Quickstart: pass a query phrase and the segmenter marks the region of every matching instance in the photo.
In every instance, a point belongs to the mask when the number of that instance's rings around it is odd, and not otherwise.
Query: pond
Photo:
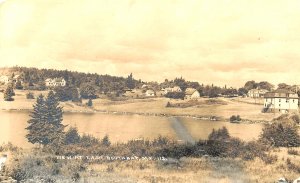
[[[98,138],[102,138],[107,134],[112,142],[125,142],[129,140],[141,138],[152,139],[160,135],[165,136],[179,140],[185,140],[180,138],[178,134],[178,129],[174,129],[173,121],[171,117],[146,116],[138,115],[123,115],[96,113],[64,113],[64,118],[63,122],[65,125],[77,127],[80,134],[90,134]],[[184,133],[189,133],[190,136],[196,140],[200,139],[206,139],[213,128],[218,129],[224,126],[228,128],[229,132],[232,136],[240,138],[247,141],[253,139],[257,139],[262,129],[263,124],[235,124],[223,121],[209,121],[199,120],[192,118],[177,118],[181,126],[185,128]],[[31,146],[31,145],[24,136],[28,133],[26,129],[30,113],[25,111],[0,111],[0,122],[1,126],[0,131],[0,144],[10,142],[18,146],[26,148]]]

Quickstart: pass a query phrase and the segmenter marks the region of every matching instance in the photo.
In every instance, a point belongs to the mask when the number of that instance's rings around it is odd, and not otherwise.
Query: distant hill
[[[121,77],[108,75],[102,75],[95,73],[87,73],[72,71],[65,70],[45,69],[22,67],[15,66],[15,67],[4,68],[0,68],[0,74],[8,76],[16,75],[20,75],[20,79],[22,80],[25,85],[29,83],[34,85],[35,84],[43,83],[48,78],[63,78],[67,81],[67,86],[71,86],[80,87],[81,84],[85,83],[89,83],[98,87],[105,93],[110,92],[114,92],[126,89],[128,81],[128,78]],[[141,82],[131,78],[133,83],[137,84]]]

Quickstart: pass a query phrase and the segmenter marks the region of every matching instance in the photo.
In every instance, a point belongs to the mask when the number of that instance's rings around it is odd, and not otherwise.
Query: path
[[[171,117],[170,119],[172,128],[173,128],[176,134],[179,139],[192,144],[195,144],[195,140],[194,139],[186,128],[179,119],[175,117]]]

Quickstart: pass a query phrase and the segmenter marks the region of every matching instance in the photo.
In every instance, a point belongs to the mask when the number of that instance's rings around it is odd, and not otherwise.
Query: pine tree
[[[15,100],[11,97],[15,95],[14,94],[13,88],[10,84],[6,89],[4,93],[4,100],[7,101],[12,101]]]
[[[130,89],[136,88],[135,87],[135,81],[133,77],[132,73],[127,77],[126,82],[126,86]]]
[[[50,91],[45,102],[47,109],[47,124],[49,127],[49,138],[51,143],[58,144],[62,143],[64,139],[64,130],[65,126],[62,123],[63,118],[63,114],[62,107],[59,106],[59,103],[53,91]]]
[[[80,143],[80,135],[78,133],[78,129],[75,127],[70,127],[68,131],[66,132],[65,141],[66,144],[75,144]]]
[[[87,106],[92,107],[93,105],[92,99],[89,99],[87,103]]]
[[[34,144],[37,143],[45,145],[49,143],[49,139],[47,137],[47,129],[45,129],[45,128],[47,121],[47,109],[45,103],[45,101],[43,95],[41,95],[37,97],[36,103],[33,107],[33,111],[30,115],[31,119],[29,120],[28,121],[29,126],[26,128],[29,132],[26,136],[29,142]]]
[[[65,126],[62,123],[62,109],[59,105],[58,101],[55,97],[54,92],[50,91],[46,100],[41,94],[37,99],[36,104],[34,105],[34,109],[30,117],[32,118],[28,121],[29,125],[26,129],[30,132],[26,136],[29,142],[33,143],[33,144],[37,143],[45,145],[51,144],[56,145],[62,144],[64,140],[64,130]]]

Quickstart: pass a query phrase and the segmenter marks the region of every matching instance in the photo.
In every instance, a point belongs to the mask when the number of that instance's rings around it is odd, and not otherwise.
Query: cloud
[[[0,66],[9,66],[16,65],[68,69],[126,76],[130,72],[144,80],[162,80],[179,76],[205,83],[217,83],[238,86],[249,80],[268,80],[275,83],[279,82],[297,82],[300,53],[296,50],[300,47],[300,23],[297,19],[300,15],[300,2],[295,0],[288,3],[282,0],[274,1],[269,0],[263,1],[254,0],[250,2],[244,1],[178,1],[174,0],[160,1],[139,1],[75,0],[46,0],[42,1],[34,0],[7,0],[0,5]]]

